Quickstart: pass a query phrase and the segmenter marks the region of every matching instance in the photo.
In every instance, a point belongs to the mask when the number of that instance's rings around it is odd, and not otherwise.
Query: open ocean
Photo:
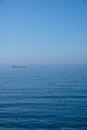
[[[13,68],[9,65],[1,65],[0,68],[0,130],[87,130],[87,66],[81,65],[32,65],[28,66],[25,68]]]

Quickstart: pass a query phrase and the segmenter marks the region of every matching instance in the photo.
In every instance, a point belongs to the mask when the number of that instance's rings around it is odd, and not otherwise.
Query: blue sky
[[[87,1],[85,0],[0,0],[0,63],[25,63],[23,64],[30,63],[86,63],[87,65]]]

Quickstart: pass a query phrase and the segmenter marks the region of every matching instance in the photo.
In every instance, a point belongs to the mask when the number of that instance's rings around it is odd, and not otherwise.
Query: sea
[[[11,65],[0,65],[0,130],[87,130],[87,66],[85,65],[61,65],[47,64],[49,65],[41,64],[34,65],[36,64],[31,65],[33,64],[29,65],[24,68],[14,68],[13,69]]]

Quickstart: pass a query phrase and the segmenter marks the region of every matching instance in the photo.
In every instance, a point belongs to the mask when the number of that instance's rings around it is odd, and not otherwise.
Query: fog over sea
[[[85,65],[31,65],[25,67],[27,68],[13,68],[9,65],[0,65],[0,130],[87,130],[87,66]]]

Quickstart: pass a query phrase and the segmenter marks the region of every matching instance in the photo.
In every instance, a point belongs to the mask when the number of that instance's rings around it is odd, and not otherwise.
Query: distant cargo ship
[[[26,65],[12,65],[12,68],[26,68]]]

